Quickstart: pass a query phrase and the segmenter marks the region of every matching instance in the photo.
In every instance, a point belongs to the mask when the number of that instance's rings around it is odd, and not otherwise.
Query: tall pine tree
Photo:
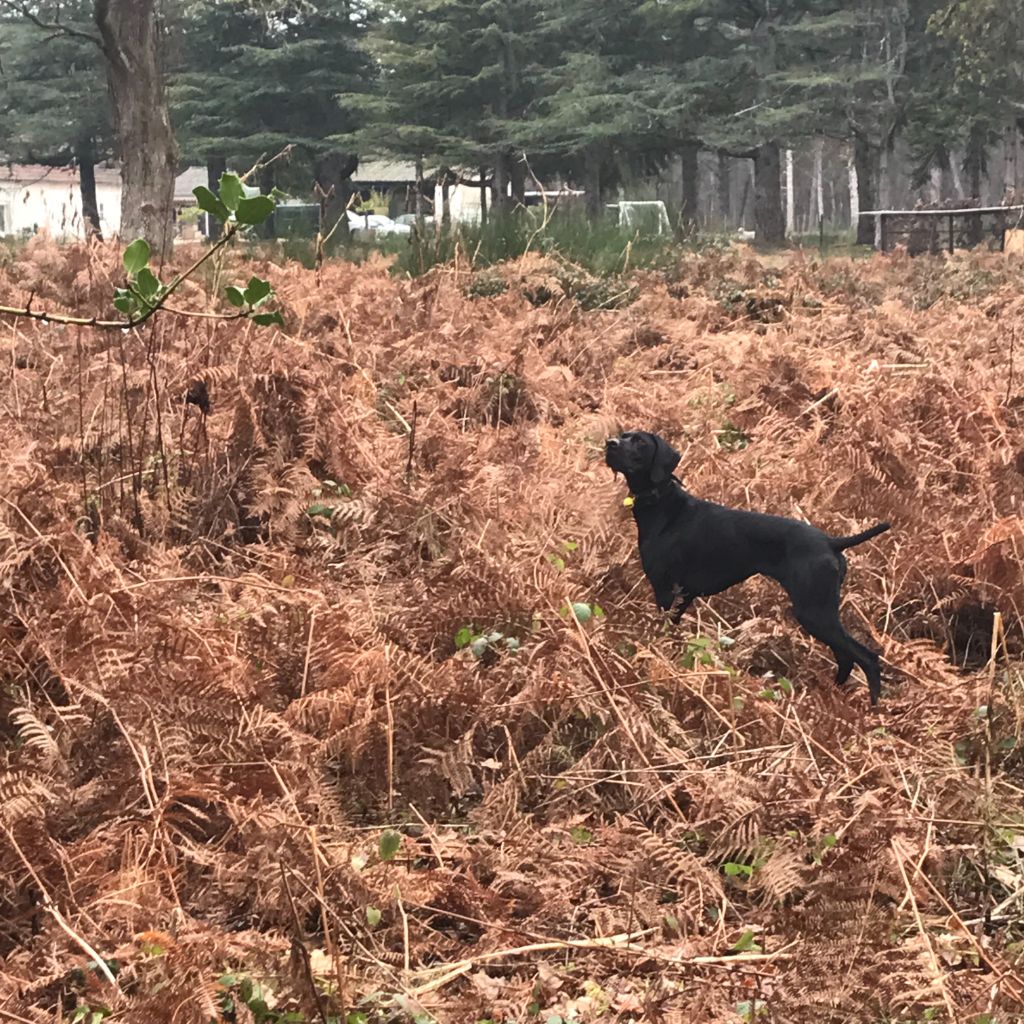
[[[358,103],[342,109],[336,98],[341,93],[361,95],[371,79],[371,64],[359,42],[366,30],[367,15],[363,6],[342,0],[274,0],[270,4],[243,0],[187,0],[182,6],[175,69],[171,84],[172,108],[186,154],[207,164],[211,183],[217,179],[229,160],[246,165],[294,146],[292,166],[270,165],[260,179],[265,192],[278,180],[305,191],[314,180],[332,199],[327,212],[330,219],[341,210],[347,198],[347,180],[356,166],[352,154],[339,146],[338,137],[352,131],[359,113]]]
[[[340,97],[343,107],[361,106],[366,126],[349,138],[362,152],[385,153],[477,172],[479,183],[492,176],[496,201],[504,205],[510,191],[521,196],[525,169],[518,156],[523,144],[523,126],[536,90],[534,67],[545,40],[538,32],[540,0],[396,0],[370,37],[370,49],[379,68],[376,91],[368,99],[358,95]]]

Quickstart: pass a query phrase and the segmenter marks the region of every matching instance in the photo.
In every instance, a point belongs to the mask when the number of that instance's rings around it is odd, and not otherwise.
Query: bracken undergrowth
[[[549,255],[490,267],[483,287],[466,265],[438,267],[415,281],[393,277],[384,258],[308,270],[253,260],[283,302],[285,330],[166,316],[137,335],[4,323],[0,405],[0,1019],[15,1021],[528,1021],[1014,1021],[1024,1012],[1024,517],[1024,350],[1018,268],[1000,258],[760,261],[744,249],[682,256],[677,267],[599,281]],[[640,571],[623,488],[601,463],[602,440],[618,427],[656,429],[680,448],[683,484],[706,499],[807,519],[839,535],[891,519],[893,531],[851,552],[843,615],[852,632],[883,651],[885,694],[877,713],[860,678],[838,691],[829,654],[796,628],[777,585],[756,579],[696,606],[677,629],[659,617]],[[116,280],[116,252],[32,242],[0,275],[0,295],[46,307],[102,312]]]

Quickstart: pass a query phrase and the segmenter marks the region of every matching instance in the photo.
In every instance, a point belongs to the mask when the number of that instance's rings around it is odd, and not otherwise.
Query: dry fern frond
[[[297,949],[325,949],[314,984],[331,1019],[365,998],[415,987],[438,1019],[512,1018],[533,1001],[568,1019],[587,976],[622,1018],[731,1021],[745,1001],[764,1000],[766,1019],[847,1024],[851,1007],[916,1019],[934,1004],[939,978],[960,1017],[1013,1015],[1024,1002],[1012,922],[998,922],[979,951],[960,925],[1019,889],[1019,663],[1024,648],[1021,498],[1024,404],[1008,390],[1004,318],[1024,312],[1015,270],[1000,256],[949,261],[773,261],[736,249],[681,256],[674,269],[637,274],[634,306],[590,312],[567,300],[533,306],[524,293],[571,272],[560,258],[535,254],[498,270],[513,286],[487,301],[466,298],[467,255],[414,281],[392,275],[383,257],[325,263],[317,285],[300,265],[263,267],[256,251],[235,269],[271,277],[294,334],[186,319],[161,335],[155,378],[145,345],[21,324],[6,341],[0,427],[0,1007],[30,1022],[96,1003],[130,1024],[221,1016],[224,972],[268,984],[274,1013],[319,1015]],[[891,534],[851,552],[843,619],[885,655],[884,717],[866,718],[862,683],[836,690],[826,653],[788,622],[777,586],[755,579],[696,606],[676,630],[655,615],[618,483],[601,466],[601,440],[621,425],[657,429],[684,449],[681,474],[692,493],[731,505],[805,518],[837,534],[890,518]],[[122,264],[115,250],[34,240],[0,269],[10,290],[35,286],[53,303],[104,302]],[[912,294],[980,268],[992,285],[985,303],[914,305]],[[121,997],[88,968],[82,941],[120,967]],[[768,959],[750,962],[730,948],[749,931]],[[987,718],[994,611],[1004,623]],[[561,612],[567,600],[603,608],[581,626]],[[743,293],[740,317],[722,303],[722,282]],[[196,381],[206,386],[208,409],[183,401]],[[632,933],[628,951],[586,944]],[[922,940],[901,865],[939,967]],[[503,638],[473,651],[464,633]],[[255,1016],[232,986],[235,1016]]]

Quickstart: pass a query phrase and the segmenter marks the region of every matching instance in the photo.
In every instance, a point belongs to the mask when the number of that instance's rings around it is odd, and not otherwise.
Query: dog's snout
[[[612,449],[618,447],[620,443],[619,439],[614,437],[606,439],[606,448]]]

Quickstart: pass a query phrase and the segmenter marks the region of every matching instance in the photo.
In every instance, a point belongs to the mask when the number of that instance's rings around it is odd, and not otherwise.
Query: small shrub
[[[475,277],[464,291],[468,298],[486,298],[495,297],[506,292],[509,287],[508,282],[500,276],[491,274],[492,275],[480,275]]]

